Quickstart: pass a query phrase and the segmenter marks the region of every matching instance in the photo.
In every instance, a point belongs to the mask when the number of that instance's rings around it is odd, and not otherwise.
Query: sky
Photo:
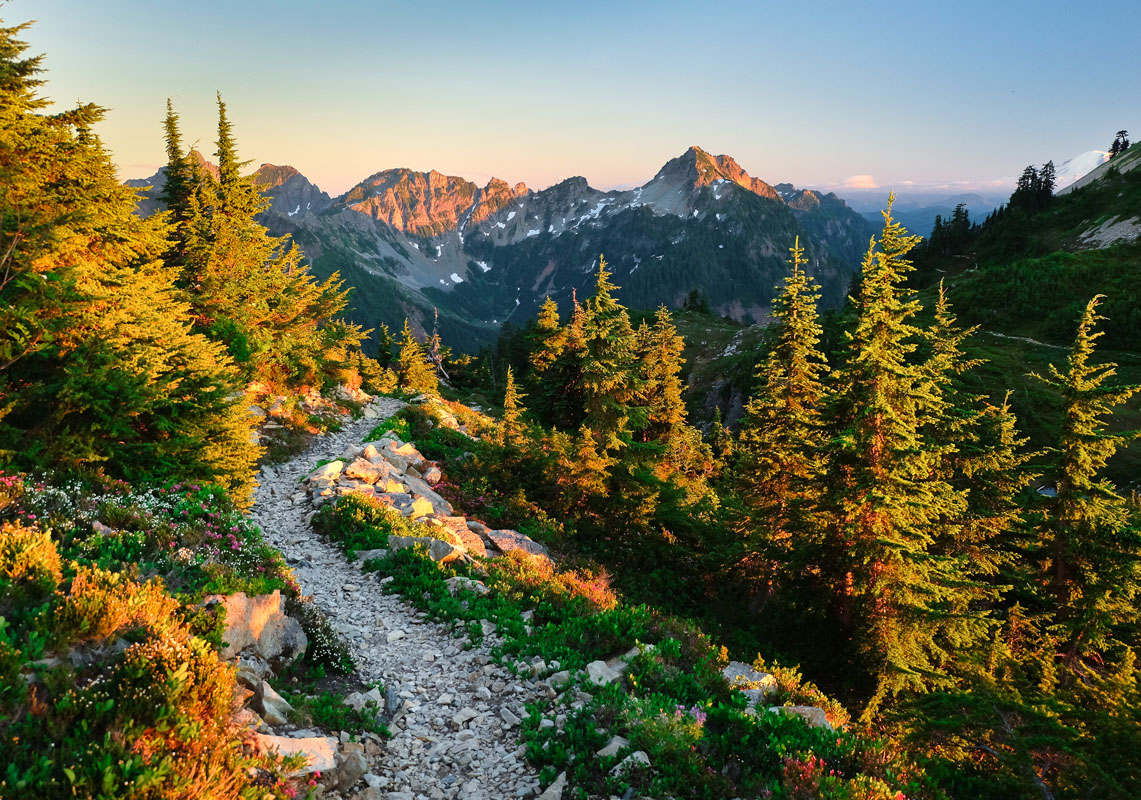
[[[1141,140],[1141,83],[1134,81],[1141,3],[1119,3],[1110,13],[1084,3],[1016,0],[887,2],[622,0],[439,2],[432,0],[195,0],[12,0],[0,5],[4,25],[38,20],[23,36],[31,51],[46,54],[46,95],[61,106],[90,101],[110,109],[98,130],[125,178],[148,177],[165,160],[161,124],[169,96],[181,118],[183,136],[208,155],[215,149],[215,92],[222,92],[243,159],[291,165],[333,196],[383,168],[437,169],[481,183],[493,176],[539,189],[576,174],[602,189],[639,185],[692,144],[731,157],[760,179],[849,192],[1007,190],[1024,167],[1108,147],[1117,129],[1135,127]]]

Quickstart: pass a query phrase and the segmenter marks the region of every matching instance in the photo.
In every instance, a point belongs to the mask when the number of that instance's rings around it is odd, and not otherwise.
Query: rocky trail
[[[347,423],[342,431],[318,438],[306,452],[285,463],[263,468],[251,518],[289,561],[304,593],[310,596],[350,644],[362,682],[383,684],[391,739],[366,738],[362,746],[349,743],[349,733],[341,733],[334,796],[366,800],[488,800],[535,797],[540,791],[538,775],[523,759],[524,749],[517,744],[517,730],[526,702],[555,694],[545,682],[520,679],[492,661],[489,651],[499,639],[492,633],[471,649],[446,626],[432,622],[396,595],[386,595],[376,575],[364,572],[312,529],[309,523],[314,507],[303,481],[321,459],[335,459],[348,448],[359,445],[373,427],[405,405],[396,399],[376,398],[365,409],[365,417]],[[299,739],[323,734],[286,725],[273,729],[276,734]]]

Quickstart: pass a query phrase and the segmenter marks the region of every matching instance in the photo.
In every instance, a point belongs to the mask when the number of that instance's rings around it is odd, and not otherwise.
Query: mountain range
[[[590,295],[600,254],[609,262],[623,303],[631,307],[680,306],[695,289],[717,313],[742,321],[766,320],[775,286],[787,271],[788,250],[799,237],[827,307],[840,305],[875,227],[837,196],[753,178],[732,158],[693,147],[666,163],[648,183],[630,190],[601,191],[574,176],[540,191],[494,178],[482,187],[461,177],[398,168],[376,172],[339,197],[329,197],[294,167],[263,164],[253,177],[271,202],[261,221],[276,235],[290,234],[303,248],[321,278],[337,270],[354,289],[350,317],[371,329],[383,322],[398,329],[406,316],[419,331],[432,327],[433,310],[438,308],[441,334],[459,350],[472,350],[494,339],[503,323],[524,324],[548,295],[567,313],[575,295]],[[148,179],[128,182],[142,190],[141,213],[157,209],[163,170]]]

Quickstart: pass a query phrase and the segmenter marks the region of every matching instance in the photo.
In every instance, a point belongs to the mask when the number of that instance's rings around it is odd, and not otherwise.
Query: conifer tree
[[[582,380],[586,425],[597,438],[600,447],[605,451],[617,451],[626,445],[632,428],[640,424],[643,414],[633,406],[641,386],[636,373],[635,354],[635,335],[626,310],[613,296],[612,292],[618,287],[611,282],[605,259],[600,256],[595,295],[587,302],[583,327]]]
[[[922,414],[926,436],[925,450],[936,459],[935,471],[941,479],[961,492],[966,501],[959,514],[945,520],[936,545],[940,552],[961,558],[966,568],[977,575],[993,576],[1010,554],[1001,544],[1000,537],[1014,528],[1022,517],[1016,495],[1035,477],[1022,469],[1036,454],[1025,450],[1026,438],[1018,435],[1016,420],[1006,401],[997,407],[965,389],[962,378],[983,361],[967,357],[962,347],[977,328],[960,328],[944,287],[941,282],[932,325],[924,334],[931,352],[923,366],[930,389],[922,394],[926,402]],[[957,597],[961,605],[994,596],[994,588],[977,584],[980,595],[965,589]]]
[[[392,365],[394,355],[393,351],[396,342],[386,323],[381,323],[377,330],[377,361],[381,367],[387,368]]]
[[[405,319],[403,328],[396,370],[401,387],[408,392],[434,394],[438,392],[438,381],[428,363],[422,347],[411,330],[407,319]]]
[[[524,409],[521,404],[526,395],[518,391],[515,382],[512,368],[508,366],[507,371],[503,407],[503,412],[498,431],[498,444],[502,447],[514,447],[518,446],[523,434],[524,428],[522,420]]]
[[[1048,516],[1043,544],[1055,621],[1052,631],[1058,642],[1065,663],[1072,669],[1088,654],[1104,650],[1116,626],[1136,623],[1138,616],[1136,598],[1141,589],[1141,532],[1131,523],[1129,505],[1101,473],[1118,448],[1141,432],[1113,433],[1107,429],[1107,419],[1113,409],[1141,390],[1139,385],[1110,385],[1106,382],[1116,374],[1115,363],[1091,364],[1096,340],[1104,334],[1094,328],[1104,318],[1096,312],[1103,295],[1092,298],[1083,313],[1065,372],[1051,365],[1047,376],[1034,376],[1061,393],[1064,404],[1063,426],[1059,443],[1060,461],[1057,467],[1057,495]]]
[[[768,539],[787,549],[792,538],[816,527],[812,522],[822,490],[824,428],[820,410],[826,393],[822,381],[827,372],[826,359],[817,347],[822,333],[817,312],[820,288],[804,271],[804,251],[797,238],[791,249],[791,270],[778,297],[773,302],[773,315],[777,320],[774,345],[758,374],[761,385],[746,407],[737,449],[740,490],[754,517],[768,530]]]
[[[439,332],[438,315],[438,309],[434,309],[434,323],[432,335],[428,338],[427,349],[427,359],[438,376],[447,380],[448,376],[444,364],[450,353],[450,349],[443,345]]]
[[[539,374],[543,374],[556,362],[562,351],[564,345],[563,338],[558,335],[560,330],[560,322],[557,305],[548,295],[541,306],[538,314],[530,348],[532,368]]]
[[[668,309],[662,305],[656,313],[654,326],[650,327],[644,323],[639,327],[636,337],[636,355],[642,369],[642,390],[638,401],[646,410],[645,424],[637,431],[638,441],[668,444],[686,423],[687,413],[682,396],[683,386],[679,375],[685,363],[682,357],[684,339],[678,335]]]
[[[685,492],[685,501],[692,503],[709,492],[705,480],[713,470],[712,450],[702,440],[699,432],[688,423],[680,373],[685,363],[683,358],[684,340],[677,332],[668,309],[663,306],[656,312],[654,326],[642,323],[636,333],[636,358],[640,368],[641,389],[635,403],[644,410],[645,421],[634,433],[634,441],[655,446],[649,457],[653,472],[661,480],[671,480]]]
[[[832,539],[825,569],[833,574],[841,602],[841,619],[852,626],[859,653],[876,686],[863,717],[871,720],[884,698],[905,691],[920,691],[946,680],[942,672],[947,646],[964,647],[980,632],[972,619],[947,612],[962,577],[957,559],[933,552],[931,544],[944,521],[962,512],[963,498],[935,473],[936,458],[924,448],[919,413],[936,402],[934,387],[911,361],[921,331],[912,322],[920,306],[903,282],[911,268],[906,256],[918,241],[891,218],[891,196],[877,250],[874,238],[864,260],[855,327],[847,336],[847,358],[836,374],[832,414],[837,430],[829,448],[828,500]]]
[[[339,355],[358,348],[365,335],[357,326],[336,322],[348,299],[338,274],[318,283],[309,273],[301,251],[285,237],[272,237],[255,218],[269,205],[250,178],[240,173],[247,162],[238,161],[235,140],[224,102],[218,97],[218,181],[197,167],[190,156],[182,153],[177,116],[169,108],[165,124],[168,148],[168,173],[175,176],[175,185],[164,195],[177,226],[172,264],[182,270],[182,282],[197,318],[197,327],[225,344],[248,378],[292,386],[319,385],[345,362]],[[186,188],[187,181],[195,183],[192,191]]]
[[[22,59],[18,28],[0,28],[0,252],[4,260],[0,293],[0,406],[8,412],[0,429],[0,448],[23,465],[101,468],[115,476],[129,479],[218,481],[232,489],[239,502],[247,502],[257,447],[251,443],[246,405],[237,390],[237,373],[219,347],[191,330],[188,309],[174,297],[173,275],[162,263],[168,232],[163,216],[143,220],[135,214],[135,191],[122,185],[92,128],[103,112],[92,104],[51,116],[40,113],[45,103],[36,95],[40,58]]]

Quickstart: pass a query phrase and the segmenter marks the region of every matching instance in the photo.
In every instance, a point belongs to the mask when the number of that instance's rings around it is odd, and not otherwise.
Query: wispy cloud
[[[852,189],[874,189],[879,187],[872,175],[854,175],[847,177],[844,181],[844,187]]]

